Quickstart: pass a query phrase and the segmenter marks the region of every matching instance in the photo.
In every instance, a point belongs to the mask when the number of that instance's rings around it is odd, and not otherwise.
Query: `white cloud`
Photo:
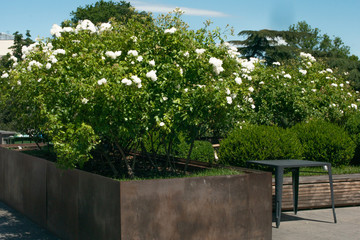
[[[159,4],[152,4],[147,2],[139,1],[131,1],[131,4],[137,9],[135,10],[143,11],[147,11],[155,13],[166,13],[171,12],[178,6],[174,6]],[[179,7],[183,12],[184,10],[184,15],[198,16],[215,17],[226,17],[230,16],[226,14],[221,12],[209,10],[183,7]]]

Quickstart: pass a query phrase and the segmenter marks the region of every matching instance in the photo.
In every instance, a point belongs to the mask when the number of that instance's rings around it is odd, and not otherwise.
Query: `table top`
[[[265,160],[251,161],[247,161],[247,163],[259,165],[261,165],[273,167],[294,168],[295,167],[305,167],[324,166],[331,166],[331,164],[327,162],[310,161],[306,160],[294,160],[290,159],[292,160]]]

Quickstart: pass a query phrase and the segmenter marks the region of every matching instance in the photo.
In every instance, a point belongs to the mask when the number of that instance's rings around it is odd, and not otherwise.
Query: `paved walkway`
[[[11,208],[2,202],[0,202],[0,239],[25,239],[48,240],[56,240],[60,239],[56,237],[48,231],[42,228],[27,218]]]
[[[337,224],[334,223],[333,218],[332,209],[299,210],[296,216],[293,212],[283,212],[279,229],[275,227],[275,221],[273,221],[273,227],[272,232],[273,240],[310,240],[314,239],[319,240],[360,240],[360,206],[355,207],[351,207],[335,208],[337,219]]]

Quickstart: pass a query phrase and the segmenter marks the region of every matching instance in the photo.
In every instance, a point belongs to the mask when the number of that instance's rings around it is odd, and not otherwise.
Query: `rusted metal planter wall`
[[[0,199],[11,206],[64,239],[167,239],[271,239],[272,224],[271,207],[271,174],[264,172],[251,172],[240,175],[208,177],[119,182],[97,175],[77,170],[60,170],[52,163],[20,153],[0,148]]]

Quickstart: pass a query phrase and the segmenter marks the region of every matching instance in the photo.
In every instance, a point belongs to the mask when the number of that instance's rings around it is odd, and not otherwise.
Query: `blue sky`
[[[359,15],[360,4],[360,0],[298,0],[180,0],[132,0],[129,2],[139,10],[152,11],[155,15],[160,12],[164,13],[176,7],[182,8],[185,12],[184,20],[194,29],[202,27],[204,22],[209,19],[213,22],[213,26],[217,26],[223,28],[228,24],[233,27],[236,33],[245,30],[258,30],[262,29],[285,30],[292,24],[304,20],[314,28],[316,27],[320,29],[322,34],[327,34],[332,38],[337,35],[344,41],[345,45],[350,46],[351,53],[360,57],[360,29],[358,25],[360,22],[360,13]],[[11,33],[18,31],[23,34],[27,29],[31,31],[32,37],[49,37],[51,25],[55,23],[59,24],[66,19],[70,19],[70,12],[76,10],[77,7],[95,3],[97,0],[64,0],[60,1],[42,0],[0,0],[0,32]],[[239,38],[229,36],[229,40]]]

